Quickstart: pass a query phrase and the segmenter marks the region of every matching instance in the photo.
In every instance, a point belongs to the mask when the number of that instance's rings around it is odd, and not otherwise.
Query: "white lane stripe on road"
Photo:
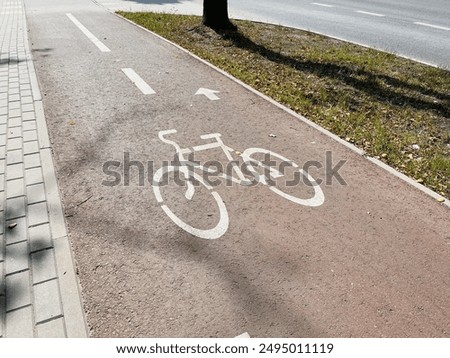
[[[100,51],[105,52],[111,52],[111,50],[105,45],[94,35],[84,26],[71,14],[69,13],[65,13],[68,17],[83,33],[98,47]]]
[[[450,28],[442,26],[435,25],[426,23],[418,22],[414,22],[414,24],[415,24],[432,28],[448,31],[450,31]]]
[[[156,92],[131,68],[124,68],[122,70],[127,77],[137,86],[140,91],[145,95],[155,94]]]
[[[360,10],[354,12],[358,13],[363,14],[371,16],[381,17],[385,17],[385,15],[376,13],[369,12],[363,11],[358,11]]]
[[[319,6],[332,8],[336,6],[332,5],[320,3],[313,2],[312,4],[315,5]]]

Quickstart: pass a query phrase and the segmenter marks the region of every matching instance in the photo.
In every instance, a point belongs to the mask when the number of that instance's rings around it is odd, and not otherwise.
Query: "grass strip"
[[[450,199],[450,72],[390,54],[292,28],[246,21],[236,21],[239,31],[218,33],[202,25],[200,17],[155,13],[135,13],[119,12],[119,14],[178,44],[288,107],[364,150],[368,155],[376,157],[446,197]]]

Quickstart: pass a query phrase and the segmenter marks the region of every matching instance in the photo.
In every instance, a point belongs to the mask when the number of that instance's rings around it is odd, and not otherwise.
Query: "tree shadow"
[[[119,281],[114,278],[108,278],[107,285],[108,295],[116,295],[120,291],[130,295],[134,295],[132,283],[128,288],[119,282],[133,266],[140,267],[139,259],[134,261],[128,267],[123,263],[133,256],[123,256],[124,249],[130,255],[144,255],[146,251],[151,251],[148,271],[135,273],[137,282],[148,275],[152,283],[146,292],[136,292],[136,300],[143,302],[153,302],[154,296],[163,301],[171,301],[171,292],[178,295],[172,300],[176,303],[179,296],[189,300],[187,306],[191,308],[180,323],[180,327],[172,332],[171,336],[208,337],[230,337],[247,331],[251,336],[264,337],[282,336],[295,338],[302,337],[317,337],[320,333],[305,308],[307,302],[300,293],[308,289],[305,276],[308,271],[308,263],[300,259],[292,260],[272,252],[259,252],[257,259],[251,258],[255,252],[249,247],[239,248],[241,255],[236,256],[234,247],[235,243],[203,240],[192,236],[177,228],[167,230],[168,236],[160,237],[153,232],[132,226],[123,221],[105,217],[101,210],[78,211],[77,216],[85,218],[89,215],[89,223],[84,219],[77,222],[78,230],[85,233],[92,233],[91,222],[101,222],[114,230],[120,240],[107,241],[115,238],[107,234],[103,243],[99,242],[93,243],[101,251],[105,244],[120,253],[111,265],[122,272],[115,274]],[[93,269],[84,264],[80,276],[82,280]],[[227,307],[217,306],[216,298],[226,296]],[[89,311],[97,303],[94,294],[85,308]],[[198,275],[200,271],[207,273],[207,277],[197,276],[200,281],[190,281],[191,275]],[[175,272],[173,276],[169,274],[176,265],[181,265],[187,270]],[[104,303],[102,310],[108,311],[112,309],[110,301]],[[190,329],[190,324],[197,324],[202,328],[201,332]],[[205,309],[205,317],[197,318],[194,313]],[[149,305],[141,303],[141,312],[148,312]],[[78,242],[78,250],[87,249],[86,243]],[[163,274],[153,267],[164,265]],[[159,325],[170,325],[168,317],[166,321],[159,321]],[[158,310],[170,312],[165,305]],[[102,257],[98,255],[98,264],[102,264]],[[289,295],[289,299],[283,299],[283,294]],[[159,274],[154,280],[150,276]],[[187,267],[195,268],[193,273]],[[106,274],[95,272],[96,276]],[[202,330],[208,326],[210,330]],[[226,320],[223,326],[221,320]],[[161,275],[168,279],[161,279]]]
[[[44,52],[44,53],[48,52],[53,51],[53,48],[43,48],[41,49],[38,48],[30,50],[34,53],[35,52]]]
[[[31,293],[22,285],[12,285],[12,282],[8,282],[8,278],[10,278],[20,274],[29,273],[34,265],[41,267],[49,260],[55,260],[49,254],[54,248],[50,232],[48,238],[41,235],[34,237],[31,246],[29,228],[27,222],[23,214],[26,205],[25,202],[7,208],[0,215],[0,223],[5,229],[1,239],[0,250],[4,250],[0,253],[0,261],[3,270],[0,273],[0,325],[3,326],[3,332],[0,332],[0,337],[5,336],[6,320],[6,315],[10,312],[20,309],[29,304],[26,302],[22,302],[24,297]],[[17,267],[10,272],[7,272],[7,265],[12,264],[13,266],[15,261],[24,261],[29,262],[25,270],[24,267]],[[34,285],[30,278],[28,290]],[[12,246],[17,248],[11,250]]]
[[[219,30],[214,31],[224,39],[231,41],[233,45],[241,49],[253,52],[272,62],[293,68],[294,70],[315,75],[319,77],[326,77],[337,80],[362,92],[379,101],[397,106],[407,106],[417,109],[431,109],[436,113],[450,119],[450,92],[444,93],[438,92],[430,88],[423,86],[406,82],[402,80],[383,74],[370,72],[359,67],[352,68],[345,65],[330,63],[324,63],[308,60],[303,60],[292,57],[273,50],[261,44],[255,42],[239,31]],[[397,91],[403,91],[407,90],[416,92],[421,97],[425,96],[429,98],[419,98],[403,93]]]
[[[53,48],[43,48],[41,49],[33,49],[30,51],[34,54],[39,54],[39,57],[47,57],[49,56],[49,52],[53,51]]]
[[[294,338],[301,337],[314,337],[319,336],[313,324],[298,308],[302,301],[297,301],[294,306],[291,301],[280,299],[279,293],[283,291],[282,284],[266,279],[277,270],[282,273],[282,281],[288,282],[294,279],[301,287],[306,263],[299,261],[290,261],[283,257],[277,257],[274,253],[266,254],[260,252],[262,256],[258,261],[268,268],[266,273],[260,276],[255,275],[251,261],[247,259],[245,254],[246,250],[242,251],[243,255],[240,259],[224,250],[218,249],[215,244],[193,237],[180,229],[175,236],[179,238],[186,237],[187,241],[178,239],[177,245],[170,245],[170,252],[161,252],[162,256],[167,258],[171,255],[190,259],[198,264],[207,267],[211,274],[219,278],[221,282],[227,283],[230,288],[230,299],[234,301],[235,308],[246,316],[247,326],[242,328],[259,337],[274,335],[269,330],[282,331],[284,336],[290,335]],[[261,321],[267,322],[265,328],[260,325]]]
[[[5,57],[7,58],[0,59],[0,67],[6,66],[19,64],[23,62],[27,62],[29,60],[25,57]],[[47,57],[49,52],[53,51],[53,48],[44,48],[40,49],[33,49],[32,52],[41,53],[42,53],[41,57]]]
[[[27,60],[26,58],[22,58],[8,57],[9,58],[0,59],[0,67],[5,66],[18,64],[22,62],[26,62]]]

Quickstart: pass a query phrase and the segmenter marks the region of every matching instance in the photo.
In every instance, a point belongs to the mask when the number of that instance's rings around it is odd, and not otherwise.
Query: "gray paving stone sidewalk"
[[[22,0],[0,0],[0,337],[86,337],[87,333],[81,301],[55,175],[41,99],[28,43],[25,12]]]

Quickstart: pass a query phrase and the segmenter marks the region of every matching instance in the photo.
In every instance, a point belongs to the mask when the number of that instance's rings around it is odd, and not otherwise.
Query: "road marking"
[[[197,95],[205,95],[208,99],[213,100],[217,100],[221,99],[215,94],[217,93],[221,93],[218,91],[205,88],[201,88],[194,94]]]
[[[65,13],[68,17],[82,32],[97,46],[101,52],[111,52],[111,50],[105,45],[94,35],[76,19],[72,14],[68,13]]]
[[[332,5],[320,3],[313,2],[312,4],[315,5],[325,7],[332,8],[336,6]]]
[[[229,226],[229,218],[226,206],[218,193],[214,191],[210,192],[219,208],[219,222],[213,229],[198,229],[188,224],[174,214],[166,204],[161,193],[160,185],[167,174],[178,172],[182,174],[186,180],[187,186],[185,198],[190,201],[195,193],[195,188],[190,179],[194,179],[208,190],[213,190],[212,184],[205,181],[204,177],[193,170],[212,173],[207,168],[199,163],[193,165],[185,158],[185,154],[189,154],[210,149],[221,148],[233,167],[234,172],[216,174],[230,182],[236,182],[242,185],[251,185],[254,181],[246,178],[243,171],[234,160],[230,152],[236,153],[236,150],[228,146],[222,141],[220,133],[213,133],[199,136],[204,140],[215,139],[215,142],[192,147],[193,151],[188,148],[181,148],[179,144],[164,137],[168,134],[178,133],[175,129],[159,131],[158,136],[161,141],[175,147],[178,165],[164,165],[153,175],[153,191],[157,201],[165,213],[175,224],[188,233],[199,238],[212,240],[220,238],[226,233]],[[301,199],[286,193],[277,188],[270,186],[269,190],[294,203],[305,206],[316,207],[322,205],[325,200],[323,192],[319,185],[309,173],[300,169],[298,165],[281,155],[266,149],[258,148],[248,148],[241,154],[244,164],[247,168],[246,172],[253,176],[258,183],[265,185],[269,185],[267,180],[269,177],[275,179],[284,176],[281,172],[262,163],[252,157],[253,154],[265,154],[278,159],[297,169],[303,177],[314,189],[314,197],[307,199]],[[259,174],[255,167],[271,170],[268,176]]]
[[[191,52],[172,41],[157,34],[142,26],[135,23],[119,14],[114,14],[118,17],[125,21],[158,38],[162,41],[167,43],[193,58],[229,79],[268,102],[296,118],[299,121],[305,124],[337,142],[357,155],[364,156],[369,161],[403,181],[409,185],[422,192],[434,199],[438,200],[442,198],[441,195],[428,188],[390,166],[379,160],[367,156],[366,152],[336,135],[326,129],[278,102],[272,98],[266,95],[214,65]],[[334,39],[347,42],[368,48],[374,48],[383,51],[387,50],[375,47],[371,47],[366,44],[334,36],[330,37]],[[430,63],[410,56],[402,55],[397,55],[403,58],[410,59],[423,64],[437,68],[441,68],[436,64]],[[450,208],[450,200],[446,199],[444,205]],[[329,37],[331,36],[320,32],[315,33]],[[307,31],[309,29],[305,28],[303,30]]]
[[[363,14],[371,16],[381,17],[385,17],[385,15],[376,13],[369,12],[363,11],[354,11],[357,13]]]
[[[450,31],[450,28],[436,25],[425,23],[419,22],[415,22],[413,23],[419,25],[433,28],[447,31]]]
[[[238,336],[234,337],[235,338],[251,338],[249,334],[246,332],[244,332],[244,333]]]
[[[155,94],[157,93],[131,68],[124,68],[122,70],[127,77],[133,82],[144,95],[148,95]]]

